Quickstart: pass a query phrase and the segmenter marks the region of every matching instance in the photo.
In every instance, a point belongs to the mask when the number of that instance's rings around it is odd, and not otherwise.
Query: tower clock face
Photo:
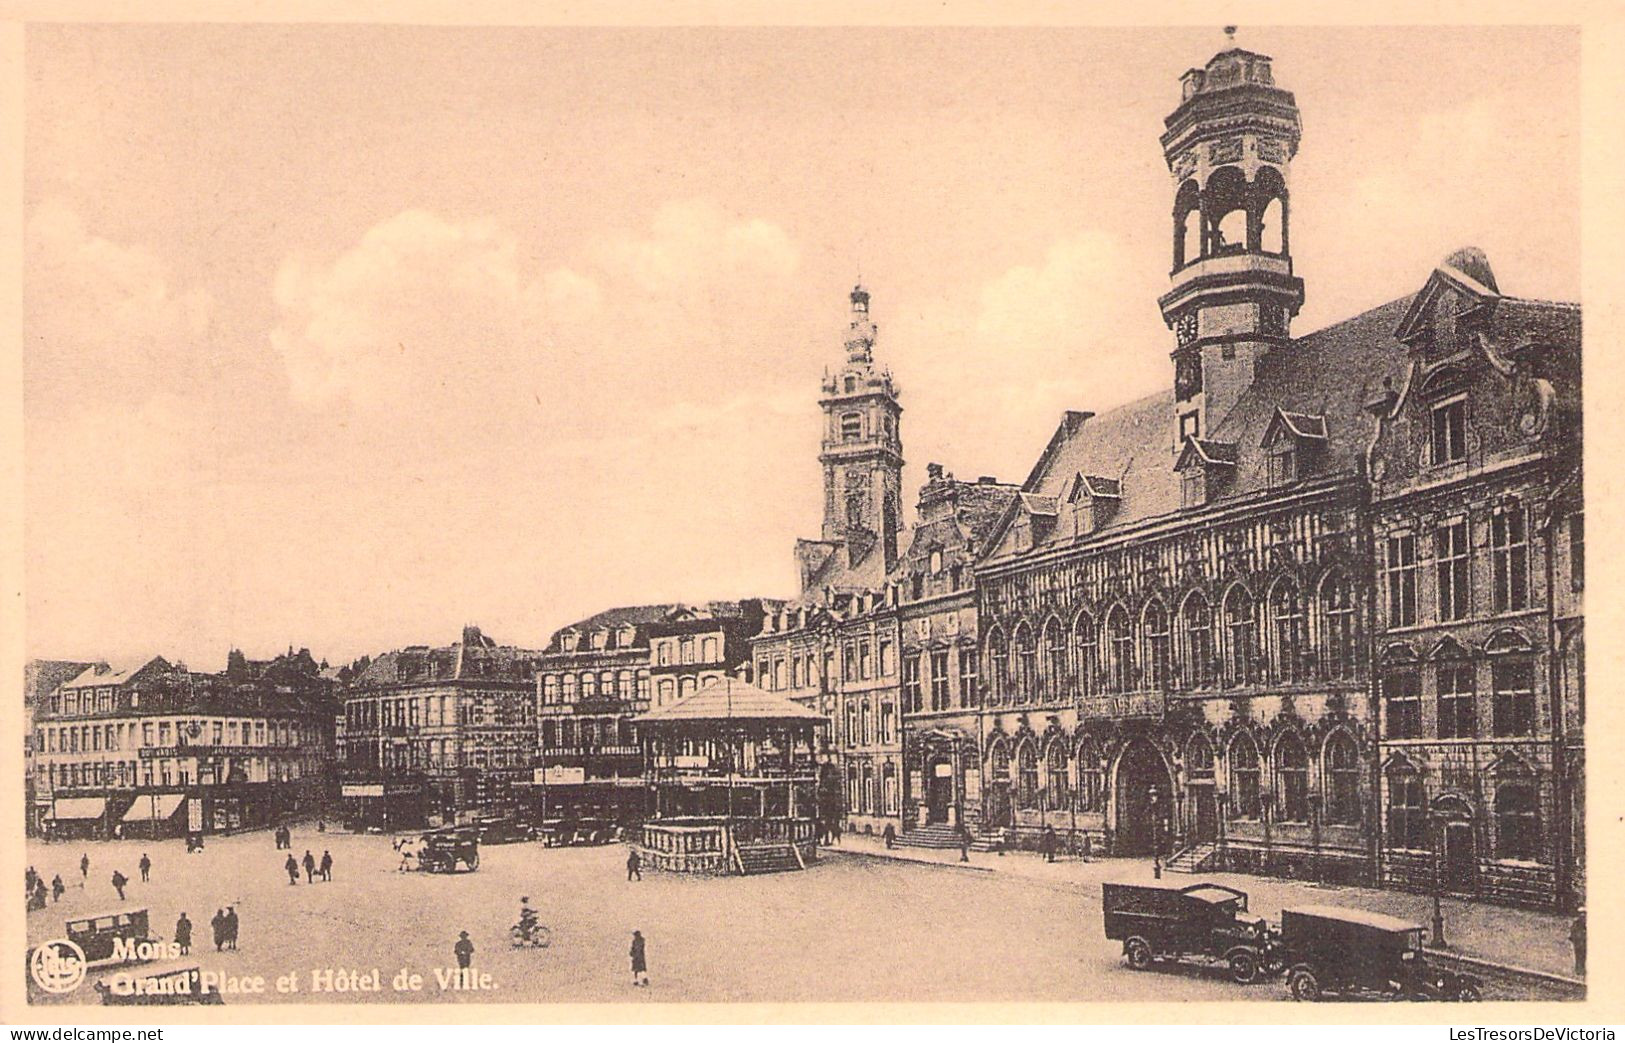
[[[1181,346],[1187,345],[1196,338],[1198,330],[1198,319],[1196,311],[1190,311],[1179,318],[1176,327],[1177,343]]]

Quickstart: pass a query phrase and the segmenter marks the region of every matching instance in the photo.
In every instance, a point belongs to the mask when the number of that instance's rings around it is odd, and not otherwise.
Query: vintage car
[[[536,829],[529,824],[514,818],[489,818],[480,820],[475,824],[480,844],[500,844],[526,842],[536,839]]]
[[[91,966],[142,961],[151,958],[138,952],[156,942],[149,933],[149,914],[146,908],[132,908],[79,916],[65,921],[66,936],[84,952],[87,965]]]
[[[1232,979],[1245,984],[1280,973],[1284,965],[1277,936],[1264,919],[1247,915],[1247,894],[1213,883],[1201,883],[1181,888],[1105,883],[1103,887],[1104,927],[1108,940],[1121,941],[1127,965],[1136,970],[1149,969],[1158,959],[1191,959],[1226,966]]]
[[[593,818],[551,820],[543,823],[542,838],[547,846],[601,845],[613,842],[619,833],[619,827],[612,820]]]
[[[1311,906],[1282,910],[1282,943],[1286,952],[1288,990],[1293,1000],[1317,1000],[1326,992],[1345,994],[1376,993],[1394,998],[1475,1001],[1481,998],[1482,982],[1478,978],[1446,971],[1428,964],[1422,945],[1423,926],[1397,917],[1360,910],[1321,906]]]
[[[418,869],[436,873],[451,873],[459,871],[459,865],[465,866],[467,871],[477,870],[479,863],[479,838],[477,829],[465,827],[454,827],[437,830],[423,834],[416,855]]]
[[[94,987],[103,1005],[178,1005],[189,1004],[218,1005],[224,1002],[218,989],[203,986],[201,969],[194,965],[170,965],[160,968],[148,968],[138,972],[123,972],[111,975],[96,982]]]

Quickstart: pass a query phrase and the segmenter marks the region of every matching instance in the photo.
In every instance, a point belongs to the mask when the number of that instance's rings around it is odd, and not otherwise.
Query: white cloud
[[[763,368],[759,344],[772,337],[791,307],[799,253],[786,232],[767,220],[737,217],[706,201],[692,201],[662,207],[645,231],[616,233],[589,244],[567,264],[532,268],[513,233],[488,220],[459,221],[425,211],[407,211],[384,221],[331,261],[290,256],[277,275],[274,298],[281,314],[270,341],[285,361],[297,397],[310,404],[346,402],[373,416],[390,415],[428,426],[444,423],[510,433],[544,424],[543,435],[567,437],[600,433],[611,425],[643,422],[654,407],[715,395],[713,374]]]
[[[214,362],[207,338],[212,308],[210,296],[201,289],[176,287],[168,264],[146,248],[118,243],[91,233],[79,213],[61,200],[48,200],[32,210],[25,229],[25,380],[29,411],[35,415],[54,415],[81,405],[139,398],[158,386],[180,391],[204,383]]]
[[[974,307],[956,311],[950,306],[904,316],[893,328],[884,348],[897,370],[908,374],[909,439],[920,449],[910,459],[939,461],[963,474],[975,471],[1017,480],[1026,473],[1066,408],[1104,411],[1155,390],[1171,378],[1166,345],[1154,307],[1156,288],[1135,274],[1125,245],[1108,234],[1087,230],[1055,240],[1039,259],[1014,266],[986,281],[974,296]]]

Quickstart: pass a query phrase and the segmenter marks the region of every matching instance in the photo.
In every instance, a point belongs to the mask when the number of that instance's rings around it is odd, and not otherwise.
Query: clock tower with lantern
[[[1170,442],[1176,454],[1190,437],[1207,438],[1239,400],[1267,352],[1290,347],[1290,323],[1304,301],[1303,281],[1294,275],[1289,246],[1289,168],[1300,139],[1299,113],[1292,93],[1274,84],[1269,56],[1231,47],[1182,77],[1182,102],[1166,120],[1161,142],[1174,187],[1171,287],[1158,301],[1165,321],[1175,335],[1175,401]]]

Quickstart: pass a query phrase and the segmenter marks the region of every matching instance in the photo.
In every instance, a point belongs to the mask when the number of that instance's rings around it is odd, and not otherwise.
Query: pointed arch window
[[[1184,684],[1187,688],[1196,689],[1211,687],[1217,679],[1217,674],[1214,647],[1212,614],[1206,598],[1199,594],[1192,594],[1185,601],[1181,614],[1181,630],[1183,645]]]
[[[1093,694],[1097,686],[1098,646],[1094,621],[1088,612],[1080,612],[1074,623],[1073,632],[1077,658],[1077,681],[1080,694],[1087,695]]]
[[[1059,619],[1052,617],[1047,622],[1044,629],[1045,681],[1045,693],[1052,698],[1059,697],[1065,692],[1068,680],[1069,666],[1066,643]]]
[[[1019,702],[1033,701],[1037,694],[1037,649],[1032,628],[1023,622],[1015,631],[1016,675],[1015,691]]]
[[[1075,808],[1081,812],[1098,812],[1104,809],[1104,771],[1101,765],[1100,749],[1093,739],[1085,738],[1078,746],[1076,759],[1077,769],[1077,785],[1075,793]]]
[[[1278,792],[1277,810],[1282,822],[1307,822],[1309,817],[1308,762],[1303,744],[1297,736],[1287,733],[1281,737],[1276,746],[1276,773]]]
[[[1261,807],[1261,776],[1259,758],[1256,745],[1248,734],[1240,733],[1231,742],[1228,754],[1230,782],[1231,810],[1233,817],[1240,819],[1259,819]]]
[[[1032,740],[1022,740],[1017,753],[1017,767],[1018,771],[1016,796],[1017,806],[1023,809],[1036,809],[1039,805],[1039,773],[1037,753]]]
[[[1357,825],[1361,819],[1359,792],[1360,767],[1358,750],[1353,740],[1346,732],[1336,731],[1328,738],[1325,748],[1326,802],[1326,820],[1329,824],[1344,825]]]
[[[989,768],[989,776],[995,784],[1008,784],[1010,780],[1010,765],[1008,749],[1002,740],[996,740],[990,749],[988,756]]]
[[[1065,742],[1058,738],[1051,741],[1046,752],[1046,806],[1049,810],[1058,811],[1066,810],[1070,802],[1068,753]]]
[[[1304,658],[1306,647],[1303,605],[1296,584],[1289,581],[1280,581],[1273,587],[1271,599],[1271,632],[1273,673],[1277,680],[1284,683],[1291,683],[1302,679]]]
[[[1225,647],[1225,680],[1230,687],[1256,683],[1259,678],[1259,660],[1257,644],[1257,631],[1256,604],[1248,591],[1239,584],[1231,588],[1224,601]]]
[[[1186,744],[1185,767],[1187,778],[1193,781],[1213,782],[1214,778],[1214,754],[1212,746],[1202,734],[1196,732]]]
[[[1103,681],[1105,690],[1111,692],[1125,692],[1131,690],[1133,683],[1133,634],[1128,614],[1122,605],[1117,605],[1109,612],[1104,624],[1102,642],[1106,661]]]
[[[1353,679],[1356,675],[1357,653],[1355,627],[1355,607],[1352,587],[1346,575],[1340,570],[1334,569],[1323,578],[1320,588],[1320,614],[1322,662],[1327,678],[1337,680]]]
[[[1169,686],[1171,670],[1171,636],[1167,612],[1159,599],[1153,599],[1147,605],[1142,616],[1142,631],[1144,639],[1145,687],[1155,690],[1162,690]]]
[[[989,700],[995,705],[1005,700],[1008,678],[1008,646],[1003,632],[995,627],[987,639],[987,664]]]

